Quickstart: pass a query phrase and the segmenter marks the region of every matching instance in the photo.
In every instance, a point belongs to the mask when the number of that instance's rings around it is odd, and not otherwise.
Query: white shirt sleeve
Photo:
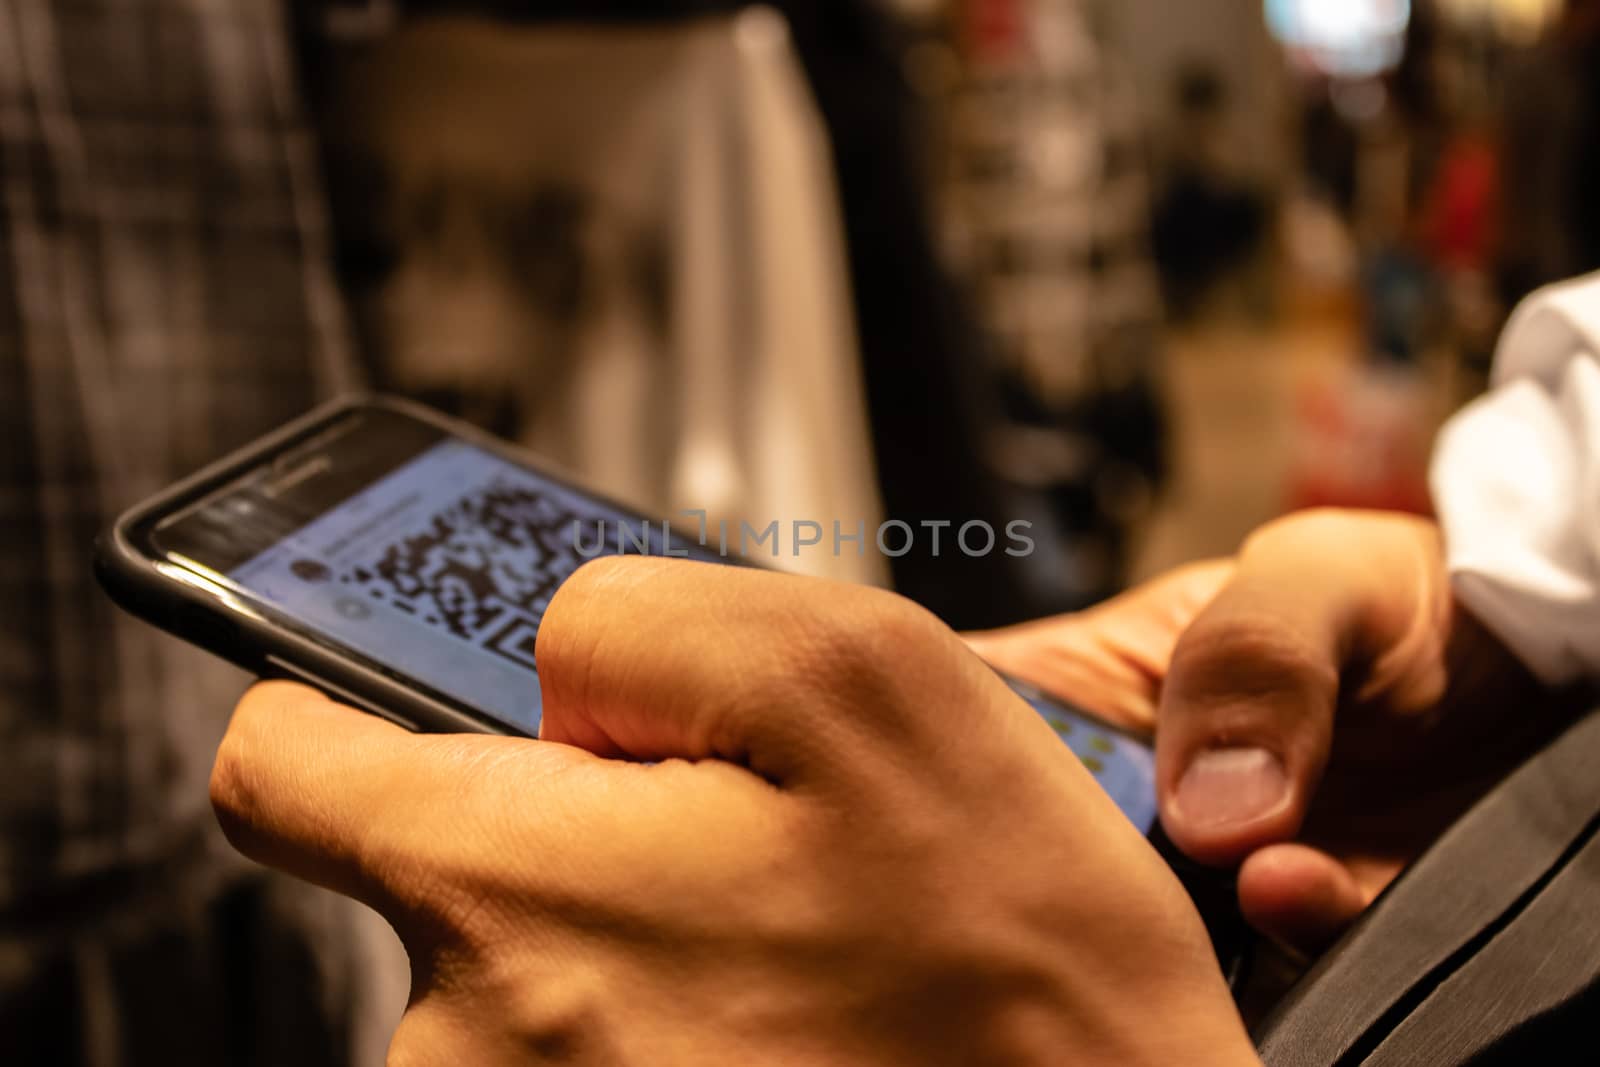
[[[1490,391],[1464,409],[1441,432],[1433,462],[1431,481],[1457,598],[1543,681],[1556,685],[1583,678],[1600,679],[1600,277],[1599,273],[1537,292],[1516,311],[1501,338]]]

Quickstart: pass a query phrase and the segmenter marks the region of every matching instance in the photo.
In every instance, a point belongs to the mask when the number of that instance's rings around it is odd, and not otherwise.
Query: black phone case
[[[260,676],[292,679],[312,685],[334,697],[416,731],[510,733],[511,729],[419,688],[414,682],[363,663],[346,650],[320,643],[296,627],[276,622],[270,609],[242,603],[228,591],[182,569],[151,558],[137,547],[137,532],[215,492],[278,453],[297,446],[358,409],[379,408],[403,414],[547,476],[624,513],[646,518],[489,434],[421,406],[392,398],[355,395],[326,404],[209,466],[123,513],[97,541],[94,557],[97,578],[115,603],[136,616]]]

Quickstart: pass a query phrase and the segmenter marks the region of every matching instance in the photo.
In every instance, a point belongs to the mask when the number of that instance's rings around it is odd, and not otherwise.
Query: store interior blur
[[[554,13],[508,2],[486,14],[420,13],[377,2],[323,14],[311,65],[339,236],[339,267],[364,351],[378,380],[529,444],[617,497],[664,514],[689,506],[764,524],[771,516],[865,514],[906,521],[1027,516],[1046,547],[1025,560],[938,558],[919,546],[877,576],[846,558],[837,576],[891,580],[957,626],[989,626],[1091,603],[1178,562],[1231,552],[1248,530],[1282,511],[1321,504],[1427,510],[1426,459],[1433,429],[1483,386],[1497,331],[1518,299],[1540,285],[1600,266],[1600,223],[1594,218],[1600,93],[1591,62],[1600,8],[1580,0],[1285,0],[1173,4],[1076,0],[888,1],[779,7],[633,3]]]

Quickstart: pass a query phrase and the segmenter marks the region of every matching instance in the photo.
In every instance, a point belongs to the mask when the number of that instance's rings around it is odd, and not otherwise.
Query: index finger
[[[537,745],[504,736],[419,736],[378,717],[338,704],[309,686],[272,680],[254,686],[240,701],[218,752],[210,782],[211,801],[228,841],[251,859],[378,906],[393,893],[385,872],[424,866],[429,853],[449,841],[461,812],[452,804],[471,783],[484,781],[488,763],[515,757],[518,775],[532,791],[542,774],[557,774],[594,757],[563,745]]]

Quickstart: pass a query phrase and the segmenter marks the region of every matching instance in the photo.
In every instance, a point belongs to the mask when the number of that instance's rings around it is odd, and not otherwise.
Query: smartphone
[[[127,512],[102,539],[96,560],[102,584],[126,609],[255,673],[300,679],[353,704],[417,730],[537,734],[542,709],[533,649],[540,619],[560,583],[592,555],[635,552],[727,563],[731,559],[694,538],[693,524],[681,532],[586,490],[495,438],[413,404],[368,398],[323,408]],[[1155,821],[1153,761],[1148,745],[1023,685],[1012,683],[1099,778],[1129,817],[1146,832]]]
[[[419,731],[537,734],[542,711],[534,652],[540,620],[559,584],[593,554],[669,554],[711,563],[738,563],[710,546],[575,484],[507,443],[417,405],[379,398],[344,401],[319,409],[130,510],[101,538],[95,560],[101,582],[116,601],[131,612],[258,675],[300,679],[339,699]],[[1157,813],[1153,749],[1148,741],[1009,679],[1093,774],[1129,819],[1161,849],[1201,904],[1203,893],[1231,903],[1231,893],[1162,843]]]

